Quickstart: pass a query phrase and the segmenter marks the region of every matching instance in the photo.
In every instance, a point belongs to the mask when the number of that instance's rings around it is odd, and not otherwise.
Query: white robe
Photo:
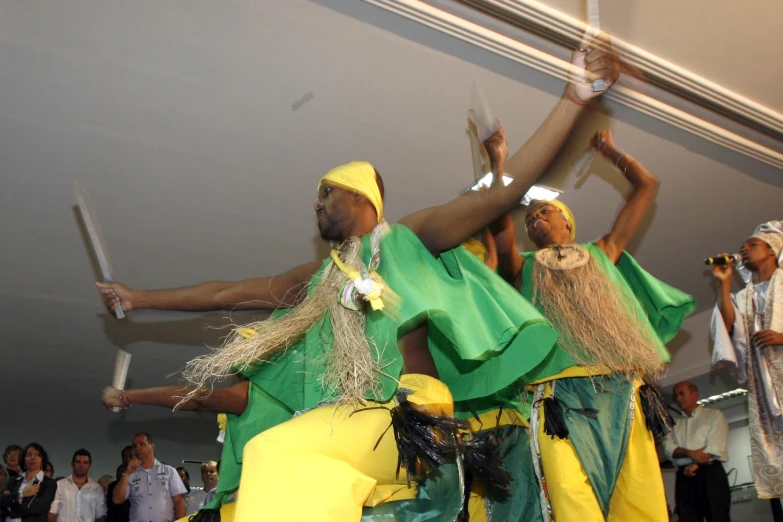
[[[713,366],[722,365],[742,384],[747,381],[753,474],[759,496],[763,498],[783,498],[783,345],[759,349],[752,345],[750,338],[755,332],[765,329],[783,333],[783,270],[777,269],[768,283],[751,283],[731,298],[736,315],[731,336],[716,305],[711,322],[711,334],[714,341]]]

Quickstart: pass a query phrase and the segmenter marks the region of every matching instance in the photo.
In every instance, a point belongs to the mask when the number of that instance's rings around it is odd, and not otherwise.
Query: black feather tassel
[[[501,441],[497,434],[489,430],[477,433],[471,440],[464,440],[465,454],[464,460],[467,470],[474,480],[482,483],[487,497],[500,502],[507,500],[510,496],[509,488],[512,480],[511,474],[502,468]]]
[[[189,518],[189,522],[220,522],[221,520],[220,509],[200,509],[197,513],[193,515]]]
[[[445,462],[447,457],[456,455],[457,451],[453,435],[460,429],[465,430],[469,428],[469,422],[448,416],[433,415],[421,411],[419,406],[413,404],[407,400],[408,392],[399,389],[397,399],[398,405],[391,410],[391,423],[399,453],[397,472],[398,476],[401,467],[405,467],[409,483],[418,476],[422,476],[436,469]]]
[[[674,425],[674,421],[667,408],[663,398],[660,392],[655,386],[648,384],[643,384],[639,390],[642,410],[644,415],[647,428],[653,435],[656,440],[660,440],[671,430]]]
[[[544,432],[553,439],[556,436],[561,439],[565,439],[569,437],[569,431],[565,421],[565,416],[559,400],[554,397],[549,397],[542,400],[544,411]]]

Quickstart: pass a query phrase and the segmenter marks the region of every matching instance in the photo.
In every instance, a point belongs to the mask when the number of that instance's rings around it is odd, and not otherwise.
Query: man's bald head
[[[674,386],[673,395],[675,400],[680,408],[686,415],[690,416],[691,412],[698,407],[699,393],[698,388],[692,381],[683,381],[678,383]]]

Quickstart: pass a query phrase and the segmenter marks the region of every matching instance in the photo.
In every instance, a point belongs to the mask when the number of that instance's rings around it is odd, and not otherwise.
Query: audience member
[[[698,405],[699,394],[698,389],[692,382],[684,381],[674,386],[674,397],[685,416],[679,419],[670,433],[664,440],[664,451],[677,468],[675,487],[675,500],[680,522],[701,522],[705,519],[711,522],[729,522],[730,500],[730,489],[727,476],[722,463],[728,460],[728,440],[729,428],[727,420],[721,411]]]
[[[113,492],[119,481],[123,476],[126,468],[126,464],[121,464],[116,471],[116,480],[109,485],[107,493],[107,522],[129,522],[130,512],[130,501],[126,500],[119,504],[113,503]]]
[[[130,501],[127,500],[119,504],[115,504],[112,499],[114,489],[124,474],[126,468],[128,463],[133,457],[133,447],[129,445],[123,448],[121,452],[121,458],[122,464],[117,468],[116,475],[117,480],[109,485],[107,496],[107,522],[129,522],[130,512]]]
[[[43,467],[44,463],[48,461],[48,455],[42,446],[37,443],[31,443],[24,449],[24,459],[20,467],[21,474],[12,478],[0,498],[0,509],[5,516],[7,522],[48,522],[48,512],[56,494],[57,484],[53,479],[44,476]]]
[[[215,490],[218,479],[218,475],[217,462],[213,461],[207,461],[201,464],[201,477],[204,485],[203,490],[191,490],[186,497],[186,514],[191,515],[195,513],[214,498]]]
[[[154,456],[154,443],[148,433],[138,433],[133,439],[134,458],[130,460],[125,473],[112,493],[112,500],[117,504],[129,498],[131,504],[130,509],[130,522],[145,522],[151,520],[158,522],[170,522],[185,516],[185,504],[184,495],[187,491],[179,476],[173,467],[160,463]]]
[[[48,462],[45,462],[43,467],[44,475],[45,476],[51,479],[55,478],[54,477],[54,468],[51,462],[47,461]]]
[[[85,449],[78,449],[72,457],[72,472],[71,476],[58,481],[55,498],[50,508],[49,522],[92,522],[105,520],[106,512],[105,494],[101,485],[91,479],[88,474],[92,463],[90,453]]]
[[[97,481],[99,485],[101,485],[104,495],[105,500],[108,495],[108,488],[110,484],[115,478],[107,474],[100,477]]]
[[[189,472],[183,467],[177,467],[176,469],[177,473],[184,485],[187,491],[186,496],[190,493],[191,490],[189,480]]]
[[[9,479],[19,475],[20,473],[20,464],[22,452],[21,446],[13,444],[8,446],[3,453],[3,459],[6,466],[9,477]]]

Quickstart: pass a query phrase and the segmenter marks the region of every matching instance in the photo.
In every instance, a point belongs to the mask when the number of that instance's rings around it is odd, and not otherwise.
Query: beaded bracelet
[[[615,162],[615,167],[618,171],[619,169],[619,161],[624,157],[628,156],[628,154],[623,154],[619,156]],[[627,158],[625,167],[622,170],[625,175],[628,166],[629,160],[630,162],[631,156]]]
[[[564,90],[564,95],[565,93],[566,98],[575,104],[582,107],[590,106],[590,102],[583,102],[576,99],[570,95],[566,86]]]

